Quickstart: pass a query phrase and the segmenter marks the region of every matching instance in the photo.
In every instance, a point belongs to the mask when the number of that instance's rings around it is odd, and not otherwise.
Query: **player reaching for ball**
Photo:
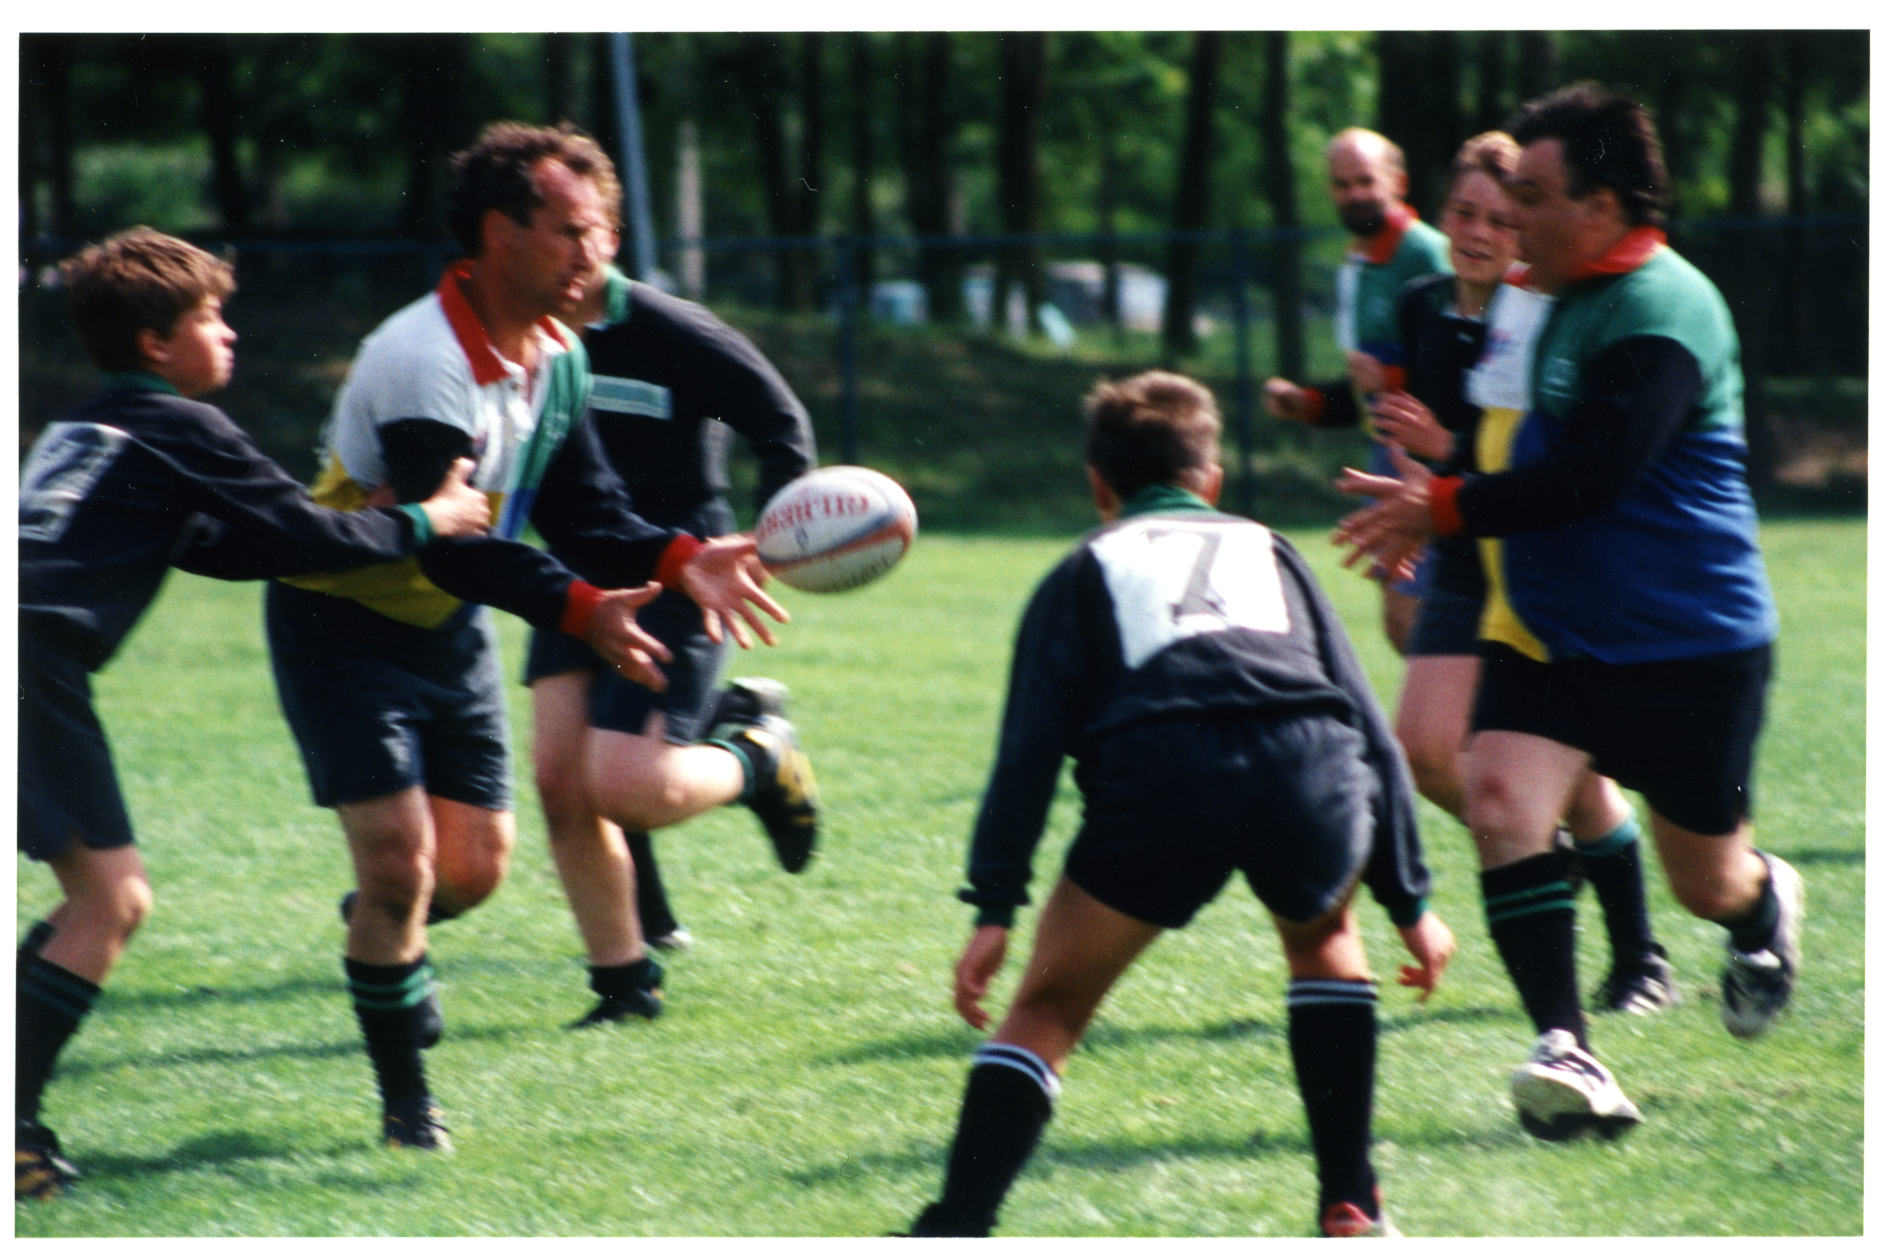
[[[682,948],[690,942],[665,893],[649,833],[739,800],[758,813],[786,870],[803,870],[817,838],[817,793],[809,763],[785,714],[786,689],[772,680],[744,679],[716,689],[727,646],[706,633],[699,608],[686,596],[669,590],[640,612],[641,625],[669,648],[663,690],[636,684],[611,671],[586,645],[558,632],[537,630],[530,640],[527,673],[534,702],[534,769],[554,861],[587,953],[596,1006],[572,1026],[585,1027],[659,1015],[661,971],[646,947]],[[648,521],[704,538],[731,533],[734,519],[725,497],[727,450],[734,433],[748,441],[759,463],[758,502],[811,468],[815,454],[809,418],[795,394],[756,347],[706,309],[627,278],[610,264],[615,235],[607,232],[583,299],[560,315],[582,333],[594,375],[589,414],[607,459],[625,481],[634,506]],[[551,552],[584,575],[591,571],[585,556],[554,540]]]
[[[965,900],[978,908],[975,931],[955,971],[955,1008],[974,1027],[990,1023],[982,1002],[1004,959],[1063,758],[1073,757],[1085,817],[1042,914],[1022,981],[1003,1024],[973,1059],[941,1195],[914,1221],[910,1236],[988,1236],[1003,1200],[1051,1117],[1064,1063],[1118,977],[1163,930],[1184,927],[1238,869],[1271,914],[1289,964],[1287,1037],[1319,1172],[1319,1230],[1333,1236],[1392,1234],[1370,1158],[1378,998],[1349,902],[1362,877],[1419,964],[1399,979],[1429,997],[1456,945],[1449,930],[1424,904],[1430,877],[1421,855],[1404,759],[1333,610],[1290,543],[1262,526],[1214,509],[1221,483],[1218,407],[1205,387],[1175,374],[1152,372],[1099,386],[1087,397],[1087,473],[1103,523],[1046,577],[1023,613],[996,762],[972,840]]]
[[[384,1143],[430,1151],[448,1146],[420,1054],[442,1034],[424,923],[457,915],[483,902],[505,878],[514,836],[509,738],[493,628],[480,603],[586,639],[623,673],[659,687],[667,649],[620,614],[671,586],[698,604],[711,633],[773,639],[761,616],[788,617],[757,583],[764,575],[750,540],[658,528],[635,515],[586,415],[586,350],[553,316],[577,302],[600,262],[599,241],[612,224],[619,183],[598,144],[574,129],[495,123],[452,163],[449,222],[464,253],[432,292],[392,315],[362,343],[328,425],[317,499],[347,507],[408,496],[456,456],[477,460],[474,482],[497,501],[496,534],[442,542],[416,562],[272,584],[265,609],[274,676],[318,804],[337,810],[358,886],[345,900],[347,983],[382,1098]],[[512,541],[530,525],[621,590],[603,591],[540,550]]]
[[[195,399],[223,387],[233,370],[235,335],[223,320],[222,303],[236,290],[231,266],[187,242],[137,227],[80,252],[61,266],[80,336],[105,375],[102,393],[43,431],[24,467],[20,492],[19,709],[19,848],[54,872],[63,896],[57,908],[31,927],[19,950],[16,989],[16,1198],[50,1198],[63,1190],[76,1174],[39,1118],[43,1094],[61,1052],[100,996],[101,987],[151,908],[152,896],[91,695],[91,678],[120,647],[174,565],[223,578],[248,579],[390,561],[414,553],[436,537],[476,533],[488,524],[488,503],[466,481],[474,463],[456,462],[426,502],[345,514],[320,507],[220,411]]]

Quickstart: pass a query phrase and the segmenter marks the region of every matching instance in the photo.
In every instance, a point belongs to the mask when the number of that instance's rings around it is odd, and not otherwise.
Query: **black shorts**
[[[1433,543],[1428,585],[1415,617],[1412,633],[1407,643],[1407,656],[1476,656],[1481,652],[1478,633],[1485,603],[1485,580],[1475,543],[1453,539]]]
[[[382,798],[420,784],[429,795],[489,810],[511,810],[513,789],[503,689],[492,626],[487,611],[468,606],[446,627],[430,630],[391,620],[350,600],[273,583],[266,592],[266,624],[280,703],[301,750],[315,803],[328,807]]]
[[[687,596],[669,589],[636,616],[640,627],[664,643],[674,653],[674,660],[660,667],[668,680],[667,691],[657,693],[614,673],[591,647],[570,635],[536,630],[530,637],[525,682],[582,669],[595,676],[589,692],[589,726],[640,736],[653,711],[664,713],[667,739],[680,744],[690,744],[704,737],[717,703],[717,685],[729,646],[713,641],[704,631],[702,610]],[[687,508],[662,510],[643,515],[657,526],[680,528],[700,539],[732,533],[735,524],[731,509],[723,497],[714,497]]]
[[[1548,739],[1588,752],[1594,769],[1641,794],[1660,816],[1689,831],[1714,835],[1730,834],[1748,817],[1754,748],[1763,724],[1773,656],[1770,647],[1673,661],[1612,665],[1582,657],[1541,664],[1501,644],[1488,643],[1472,717],[1472,731],[1515,731]]]
[[[1085,799],[1082,826],[1066,858],[1065,873],[1091,896],[1121,912],[1159,927],[1180,928],[1217,895],[1236,868],[1245,876],[1253,892],[1276,915],[1294,922],[1311,920],[1334,908],[1355,886],[1372,847],[1374,775],[1366,763],[1362,733],[1330,717],[1263,720],[1244,717],[1170,720],[1132,728],[1103,741],[1076,778]]]
[[[587,643],[564,633],[535,630],[529,642],[525,682],[532,685],[537,679],[582,670],[593,676],[589,691],[589,726],[640,736],[653,711],[663,712],[668,740],[686,745],[703,738],[717,703],[717,684],[726,655],[726,646],[711,639],[704,631],[702,610],[687,596],[669,589],[636,615],[640,627],[667,645],[675,657],[660,667],[668,682],[665,692],[657,692],[619,676]]]
[[[104,732],[93,705],[89,673],[83,664],[56,652],[33,647],[23,631],[19,659],[18,848],[31,858],[45,862],[68,852],[76,841],[88,848],[105,850],[133,844],[133,833]]]

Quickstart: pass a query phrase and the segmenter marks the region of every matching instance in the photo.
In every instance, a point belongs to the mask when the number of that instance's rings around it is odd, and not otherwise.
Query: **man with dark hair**
[[[1377,995],[1349,903],[1362,876],[1420,966],[1403,970],[1399,982],[1429,996],[1455,946],[1450,930],[1424,906],[1430,878],[1421,857],[1404,760],[1331,607],[1290,543],[1260,525],[1214,510],[1221,483],[1218,408],[1204,386],[1159,370],[1097,387],[1088,398],[1087,474],[1103,524],[1052,571],[1031,599],[1020,626],[997,758],[972,839],[965,901],[977,907],[976,928],[955,971],[955,1008],[975,1028],[990,1022],[981,1002],[1003,961],[1063,758],[1072,757],[1086,815],[1039,922],[1034,950],[1006,1020],[973,1060],[941,1196],[915,1220],[910,1236],[984,1236],[1052,1114],[1060,1070],[1119,975],[1166,929],[1184,927],[1238,869],[1274,918],[1289,964],[1287,1040],[1309,1124],[1319,1179],[1319,1230],[1329,1236],[1394,1235],[1370,1161]]]
[[[590,378],[580,341],[553,316],[580,299],[613,218],[611,166],[591,139],[569,129],[498,124],[454,160],[450,215],[468,255],[448,270],[436,291],[394,314],[364,341],[329,422],[316,499],[346,510],[407,498],[457,456],[476,460],[474,484],[490,493],[498,521],[493,535],[438,544],[421,560],[279,582],[269,589],[267,623],[280,699],[301,748],[316,803],[338,811],[359,885],[345,900],[347,981],[383,1099],[385,1142],[427,1150],[447,1147],[419,1053],[442,1033],[423,926],[480,904],[504,878],[513,840],[512,783],[503,697],[487,603],[590,643],[624,675],[659,688],[666,648],[622,617],[671,586],[700,606],[709,635],[772,638],[756,610],[783,621],[786,614],[758,586],[764,576],[749,538],[705,540],[652,526],[635,515],[584,414]],[[620,592],[604,592],[540,550],[512,542],[530,524]]]
[[[18,955],[16,991],[16,1199],[55,1197],[76,1177],[53,1132],[39,1122],[42,1097],[63,1049],[93,1009],[104,983],[152,906],[152,894],[91,693],[91,675],[106,665],[154,599],[173,565],[224,578],[250,578],[395,560],[447,535],[479,533],[488,521],[488,503],[465,482],[474,463],[458,462],[427,501],[348,514],[323,509],[219,410],[198,400],[229,382],[237,337],[223,319],[223,303],[236,289],[230,265],[185,241],[140,226],[89,247],[60,266],[79,335],[105,376],[100,394],[42,431],[23,469],[20,496],[18,845],[23,854],[48,866],[61,887],[61,903],[29,929]]]
[[[1481,687],[1474,707],[1466,792],[1491,934],[1539,1036],[1511,1085],[1523,1126],[1543,1139],[1619,1134],[1642,1117],[1589,1049],[1576,979],[1569,858],[1552,846],[1559,813],[1580,777],[1592,768],[1645,795],[1657,851],[1678,901],[1728,930],[1721,1018],[1739,1038],[1763,1032],[1789,1003],[1800,963],[1801,878],[1788,863],[1751,847],[1749,784],[1755,743],[1764,717],[1776,620],[1745,477],[1738,346],[1726,303],[1708,280],[1668,247],[1654,217],[1667,177],[1642,106],[1586,83],[1528,105],[1510,128],[1524,146],[1510,189],[1529,281],[1555,298],[1523,324],[1494,325],[1470,386],[1485,410],[1477,441],[1477,474],[1436,476],[1403,459],[1400,480],[1345,473],[1341,488],[1381,499],[1341,523],[1339,541],[1391,570],[1434,534],[1479,536],[1491,572]]]
[[[1327,428],[1343,428],[1367,422],[1361,398],[1384,389],[1384,370],[1399,359],[1398,295],[1406,284],[1425,275],[1450,272],[1448,245],[1442,233],[1421,220],[1405,199],[1410,184],[1403,151],[1387,137],[1363,128],[1350,128],[1335,135],[1327,149],[1329,193],[1340,220],[1354,238],[1338,269],[1334,321],[1335,342],[1348,361],[1349,377],[1318,386],[1303,386],[1275,376],[1263,385],[1264,406],[1271,416]],[[1415,578],[1389,583],[1383,590],[1382,619],[1387,640],[1403,655],[1424,585],[1422,572]],[[1391,465],[1382,444],[1372,444],[1369,466],[1375,474],[1389,474]]]

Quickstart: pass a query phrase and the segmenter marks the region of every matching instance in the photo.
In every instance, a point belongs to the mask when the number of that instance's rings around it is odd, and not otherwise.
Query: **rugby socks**
[[[23,947],[19,956],[16,986],[16,1122],[38,1122],[43,1091],[52,1076],[58,1056],[97,1001],[101,987]]]
[[[1781,904],[1774,890],[1772,877],[1764,880],[1761,898],[1748,912],[1737,919],[1721,923],[1730,932],[1732,948],[1738,953],[1747,954],[1766,949],[1772,944],[1781,915]],[[1752,850],[1759,858],[1760,850]]]
[[[659,988],[663,981],[663,971],[660,965],[646,954],[630,963],[616,966],[590,966],[590,989],[599,996],[631,1005],[641,1001],[641,993],[649,993]]]
[[[1375,1177],[1370,1158],[1377,1033],[1375,988],[1370,982],[1353,980],[1293,979],[1287,989],[1287,1042],[1305,1111],[1317,1170],[1321,1216],[1333,1204],[1352,1201],[1370,1218],[1380,1216]]]
[[[1016,1046],[990,1042],[978,1049],[969,1075],[957,1129],[950,1148],[942,1198],[921,1213],[910,1233],[914,1236],[988,1236],[1007,1191],[1031,1155],[1051,1114],[1061,1085],[1051,1066],[1033,1052]]]
[[[1596,841],[1575,840],[1581,871],[1598,898],[1614,963],[1623,968],[1638,964],[1656,948],[1647,907],[1639,827],[1633,811],[1621,824]]]
[[[1569,878],[1572,860],[1568,851],[1557,849],[1480,873],[1480,884],[1490,936],[1539,1035],[1557,1027],[1570,1031],[1587,1050],[1586,1032],[1575,966],[1574,904],[1575,886]]]
[[[739,761],[743,777],[740,793],[730,804],[744,804],[752,798],[757,780],[771,776],[774,764],[767,760],[767,751],[765,747],[742,735],[743,727],[728,725],[715,731],[715,737],[701,742],[730,751]],[[721,731],[729,731],[733,733],[729,738],[717,735]]]
[[[667,935],[679,929],[679,923],[671,911],[649,833],[636,830],[623,830],[624,839],[631,855],[635,879],[635,907],[645,937],[650,939]]]
[[[391,965],[369,964],[347,958],[343,959],[350,992],[386,1111],[410,1109],[429,1098],[422,1057],[427,1000],[435,984],[426,954],[411,963]]]

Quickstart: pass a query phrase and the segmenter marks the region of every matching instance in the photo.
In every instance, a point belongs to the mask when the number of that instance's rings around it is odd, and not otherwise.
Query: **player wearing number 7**
[[[1424,906],[1430,878],[1421,856],[1404,759],[1331,608],[1291,544],[1259,524],[1214,510],[1221,483],[1218,407],[1205,387],[1175,374],[1152,372],[1099,386],[1088,396],[1088,476],[1104,523],[1048,575],[1029,604],[1020,627],[997,760],[972,840],[966,901],[977,907],[976,929],[955,972],[955,1007],[976,1028],[990,1022],[981,1003],[1004,958],[1063,758],[1073,757],[1084,819],[1043,913],[1022,983],[1003,1024],[974,1057],[941,1196],[915,1220],[910,1236],[984,1236],[1052,1114],[1062,1066],[1117,978],[1164,929],[1184,927],[1238,869],[1271,913],[1289,963],[1288,1042],[1318,1161],[1320,1230],[1332,1236],[1389,1232],[1370,1158],[1376,1024],[1375,986],[1349,903],[1362,877],[1419,963],[1399,979],[1429,996],[1456,945],[1448,928]]]

